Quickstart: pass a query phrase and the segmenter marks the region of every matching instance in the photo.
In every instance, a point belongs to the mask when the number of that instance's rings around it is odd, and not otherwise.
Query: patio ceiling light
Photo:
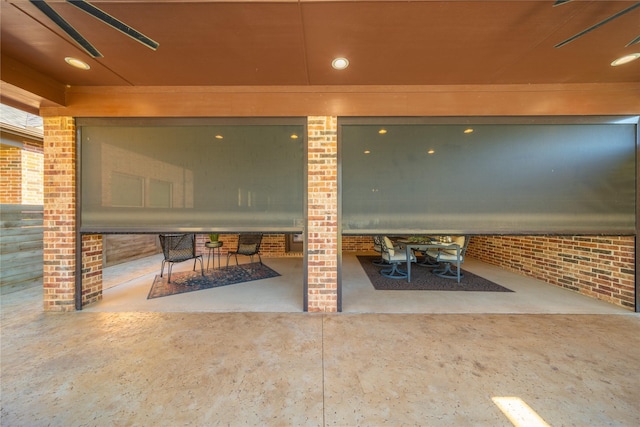
[[[617,66],[621,65],[626,64],[640,58],[640,53],[633,53],[620,57],[613,61],[610,65],[613,66]]]
[[[76,68],[83,70],[89,70],[90,66],[85,62],[79,59],[71,57],[65,57],[65,62],[70,65]]]
[[[340,57],[341,58],[335,58],[332,62],[332,67],[337,70],[342,70],[346,69],[349,65],[349,63],[348,59]]]

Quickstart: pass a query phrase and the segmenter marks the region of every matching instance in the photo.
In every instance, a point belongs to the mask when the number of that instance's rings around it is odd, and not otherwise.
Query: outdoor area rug
[[[201,275],[201,271],[197,267],[196,271],[180,272],[172,272],[171,279],[171,283],[167,283],[168,275],[165,270],[164,277],[156,276],[149,292],[147,299],[155,298],[224,286],[274,277],[281,275],[264,264],[256,263],[250,263],[230,266],[206,271],[204,276]]]
[[[442,278],[432,274],[431,269],[413,264],[411,267],[411,281],[409,284],[406,279],[390,279],[385,277],[380,274],[380,270],[384,268],[374,265],[372,261],[381,259],[379,255],[377,256],[358,256],[359,261],[370,280],[373,286],[377,290],[426,290],[449,291],[477,291],[500,292],[514,292],[506,288],[486,279],[464,270],[462,270],[464,276],[459,284],[455,279]]]

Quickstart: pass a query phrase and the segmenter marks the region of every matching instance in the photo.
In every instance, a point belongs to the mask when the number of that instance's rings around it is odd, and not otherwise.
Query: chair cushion
[[[465,241],[465,236],[457,236],[452,239],[452,243],[454,243],[461,247],[461,248],[464,247]]]
[[[382,253],[382,259],[390,263],[401,262],[406,262],[406,253],[403,251],[397,251],[392,255],[386,253]],[[410,256],[412,263],[416,261],[415,255],[412,252]]]
[[[461,251],[464,246],[465,242],[465,236],[456,236],[458,237],[453,237],[452,240],[451,244],[454,245],[454,244],[459,246]],[[451,248],[453,249],[444,249],[440,252],[443,252],[454,256],[454,260],[457,252],[455,247]]]
[[[255,253],[256,245],[254,244],[239,244],[238,251],[239,254],[251,254]]]
[[[455,253],[455,250],[453,254],[450,254],[444,251],[441,251],[436,258],[438,262],[439,261],[455,262],[459,259],[458,258]],[[463,261],[463,257],[461,254],[460,259],[461,264]]]
[[[394,256],[395,252],[393,244],[391,240],[386,236],[384,238],[385,245],[387,246],[389,253],[390,256]]]

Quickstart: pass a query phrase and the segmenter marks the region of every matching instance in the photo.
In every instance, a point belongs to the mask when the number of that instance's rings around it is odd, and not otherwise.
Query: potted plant
[[[217,242],[219,238],[219,234],[214,233],[210,233],[209,236],[210,242]]]

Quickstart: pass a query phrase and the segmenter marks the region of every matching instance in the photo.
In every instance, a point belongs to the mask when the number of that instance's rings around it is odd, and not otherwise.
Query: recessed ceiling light
[[[292,139],[298,139],[298,135],[297,134],[293,134],[289,137]]]
[[[81,60],[76,58],[70,57],[65,57],[65,61],[70,65],[76,68],[84,70],[88,70],[91,68],[88,64]]]
[[[377,132],[380,134],[386,134],[387,132],[387,130],[385,129],[381,129]]]
[[[219,135],[215,135],[215,138],[218,139],[223,139],[223,136],[218,134]]]
[[[365,149],[364,154],[369,154],[372,152],[370,150],[366,150]]]
[[[334,69],[341,70],[346,69],[349,65],[349,61],[345,58],[340,57],[342,58],[335,58],[332,62],[332,66]]]
[[[426,153],[430,154],[434,154],[435,152],[435,150],[431,149]]]
[[[613,61],[610,65],[613,66],[617,66],[625,64],[633,61],[639,58],[640,58],[640,53],[632,53],[619,58]]]
[[[473,133],[474,129],[470,128],[468,128],[464,130],[464,133],[467,134]]]

